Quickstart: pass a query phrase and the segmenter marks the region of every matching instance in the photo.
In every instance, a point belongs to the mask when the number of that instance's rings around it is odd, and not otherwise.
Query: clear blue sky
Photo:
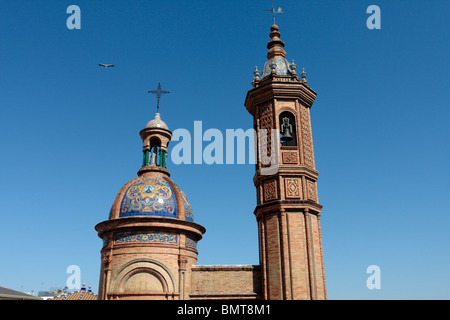
[[[193,131],[193,122],[202,120],[203,128],[232,129],[252,127],[252,119],[243,105],[256,64],[261,70],[265,61],[272,17],[263,10],[271,7],[271,1],[83,1],[2,1],[0,8],[0,213],[0,285],[23,291],[38,291],[66,285],[68,265],[80,265],[81,278],[98,290],[101,242],[93,226],[107,218],[112,203],[121,186],[134,177],[141,164],[142,144],[138,133],[155,114],[155,97],[147,93],[160,83],[172,93],[161,98],[161,114],[171,129],[183,128]],[[450,172],[449,43],[450,35],[448,21],[450,4],[447,0],[417,1],[324,1],[279,0],[274,3],[285,11],[277,19],[288,60],[292,59],[309,74],[308,83],[318,94],[312,109],[312,123],[316,165],[319,172],[319,200],[323,206],[322,229],[328,297],[334,299],[450,299]],[[199,264],[259,264],[256,222],[253,213],[256,203],[252,165],[174,165],[169,159],[168,166],[174,180],[187,194],[194,210],[195,220],[208,230],[199,245]],[[366,8],[372,4],[381,7],[382,30],[368,30]],[[68,30],[66,9],[71,3],[81,7],[81,30]],[[381,268],[381,290],[368,290],[366,268],[375,264]],[[114,63],[114,69],[99,68],[98,63]]]

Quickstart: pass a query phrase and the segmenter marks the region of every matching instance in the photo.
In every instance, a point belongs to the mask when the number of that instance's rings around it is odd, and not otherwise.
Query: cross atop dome
[[[161,85],[162,84],[158,83],[158,86],[156,90],[152,90],[147,92],[150,93],[156,94],[157,98],[157,113],[159,113],[159,103],[161,95],[164,94],[170,93],[171,92],[167,91],[161,89]]]

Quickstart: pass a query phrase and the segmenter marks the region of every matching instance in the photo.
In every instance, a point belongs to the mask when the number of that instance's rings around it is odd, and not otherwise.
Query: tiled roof
[[[63,294],[54,298],[48,299],[49,300],[96,300],[98,299],[96,295],[88,291],[84,290],[82,290],[68,294]]]

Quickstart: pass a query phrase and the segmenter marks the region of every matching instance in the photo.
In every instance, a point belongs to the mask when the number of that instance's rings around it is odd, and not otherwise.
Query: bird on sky
[[[100,64],[98,65],[106,68],[110,67],[114,67],[114,65],[110,64]]]

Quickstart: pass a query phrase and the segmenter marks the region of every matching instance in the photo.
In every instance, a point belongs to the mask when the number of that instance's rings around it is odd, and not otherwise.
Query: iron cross
[[[160,98],[162,94],[170,93],[169,91],[161,90],[161,85],[159,82],[157,89],[155,90],[148,91],[148,93],[151,93],[156,94],[157,98],[157,113],[159,113],[159,104]]]
[[[282,9],[283,8],[279,7],[276,12],[274,6],[274,1],[272,0],[272,7],[273,8],[264,10],[267,11],[272,12],[273,18],[273,22],[274,26],[276,24],[275,21],[275,14],[282,13],[283,13]]]

